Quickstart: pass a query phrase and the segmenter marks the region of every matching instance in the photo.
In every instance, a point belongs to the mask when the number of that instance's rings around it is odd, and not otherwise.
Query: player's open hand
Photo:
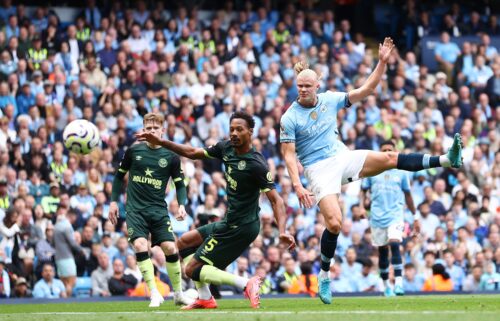
[[[117,223],[118,217],[118,207],[116,202],[111,202],[109,206],[109,215],[108,217],[110,222],[114,225],[118,224]]]
[[[187,214],[186,210],[185,209],[184,205],[180,205],[178,210],[175,216],[175,219],[178,221],[183,221],[185,218]]]
[[[161,143],[161,138],[160,138],[154,134],[143,130],[143,131],[140,132],[135,134],[135,138],[139,141],[144,141],[149,143],[153,145],[160,145]]]
[[[395,46],[392,39],[390,37],[386,37],[384,40],[383,44],[379,44],[379,60],[384,63],[387,63],[390,57]]]
[[[289,234],[280,234],[279,238],[280,242],[281,243],[286,245],[288,251],[292,251],[295,249],[296,245],[295,240],[293,236]]]
[[[298,199],[301,207],[310,208],[313,206],[314,202],[313,198],[313,194],[308,190],[306,189],[301,185],[295,188]]]

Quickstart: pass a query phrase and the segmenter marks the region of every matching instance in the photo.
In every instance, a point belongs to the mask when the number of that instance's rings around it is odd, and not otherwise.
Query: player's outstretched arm
[[[204,149],[200,148],[195,148],[191,146],[179,144],[173,142],[168,140],[158,138],[158,137],[151,133],[142,132],[136,134],[135,137],[140,141],[145,141],[153,145],[158,145],[170,150],[179,155],[192,159],[202,159],[206,157]]]
[[[373,93],[380,81],[386,69],[386,65],[393,50],[395,46],[392,39],[388,37],[386,37],[383,44],[379,44],[379,61],[375,69],[366,81],[362,86],[349,92],[349,101],[353,104],[358,102],[364,99],[368,96]]]
[[[312,193],[303,187],[300,179],[298,169],[296,156],[295,149],[295,142],[283,142],[281,145],[282,155],[283,155],[288,172],[292,181],[293,186],[299,199],[300,205],[306,207],[311,208],[313,204]]]
[[[286,222],[287,218],[284,205],[284,201],[275,189],[272,189],[268,191],[267,190],[266,194],[272,206],[275,219],[278,225],[279,232],[280,236],[279,235],[280,242],[286,245],[288,250],[291,251],[295,248],[296,245],[294,237],[291,235],[286,233]]]

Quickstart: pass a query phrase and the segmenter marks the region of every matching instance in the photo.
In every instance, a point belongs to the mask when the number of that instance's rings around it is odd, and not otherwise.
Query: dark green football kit
[[[219,268],[223,269],[239,257],[258,235],[260,230],[259,207],[259,197],[261,192],[266,192],[275,188],[274,181],[264,157],[253,148],[246,154],[237,155],[229,141],[222,141],[205,149],[205,155],[209,158],[221,159],[225,166],[225,176],[227,183],[226,187],[228,206],[225,218],[221,221],[202,226],[198,230],[205,242],[199,247],[195,254],[196,259]]]

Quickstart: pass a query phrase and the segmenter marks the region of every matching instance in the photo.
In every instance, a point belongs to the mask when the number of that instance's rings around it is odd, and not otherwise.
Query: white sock
[[[389,279],[383,281],[384,285],[385,290],[386,289],[391,287],[391,284]]]
[[[439,158],[440,165],[443,167],[451,167],[451,163],[447,155],[441,155]]]
[[[210,291],[209,286],[208,284],[204,284],[202,287],[198,288],[199,299],[204,300],[209,300],[212,296],[211,292]]]
[[[320,270],[319,277],[320,278],[324,279],[325,278],[329,278],[329,271]]]
[[[397,286],[401,286],[402,288],[403,282],[403,278],[402,276],[398,276],[396,277],[395,278],[395,285]]]
[[[249,279],[243,277],[237,276],[235,276],[235,286],[239,288],[240,290],[244,290],[249,280]]]

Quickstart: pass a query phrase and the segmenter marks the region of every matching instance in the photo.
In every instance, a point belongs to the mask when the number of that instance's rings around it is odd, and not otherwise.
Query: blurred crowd
[[[321,75],[321,90],[348,91],[363,84],[377,63],[377,41],[352,28],[352,18],[336,16],[342,6],[314,10],[310,1],[291,2],[278,8],[272,1],[240,1],[238,10],[228,1],[223,9],[211,11],[208,19],[200,19],[200,8],[179,6],[174,10],[166,10],[162,1],[134,1],[132,7],[126,7],[119,1],[106,1],[103,7],[90,0],[72,23],[61,22],[56,12],[47,7],[37,7],[30,16],[23,5],[13,6],[9,0],[3,0],[0,9],[0,232],[0,297],[50,297],[128,295],[147,295],[127,235],[124,210],[125,194],[121,199],[121,220],[116,228],[107,220],[113,175],[125,151],[134,141],[133,134],[142,128],[142,115],[155,110],[167,114],[166,137],[173,141],[203,148],[228,137],[230,114],[239,109],[255,116],[254,146],[266,157],[278,190],[285,201],[289,228],[300,246],[291,254],[279,246],[271,206],[265,197],[261,201],[262,232],[245,254],[226,269],[240,275],[260,275],[264,280],[261,293],[302,293],[316,295],[320,236],[324,227],[318,208],[301,209],[280,155],[279,118],[297,96],[292,65],[304,59]],[[381,141],[392,138],[400,151],[440,155],[448,151],[454,132],[462,133],[464,165],[462,169],[428,169],[412,176],[412,195],[421,218],[422,234],[416,238],[409,237],[413,216],[406,215],[407,238],[403,241],[405,290],[500,291],[500,55],[491,40],[500,34],[497,17],[486,4],[478,8],[450,4],[440,16],[432,3],[404,0],[399,21],[401,37],[394,40],[398,48],[388,65],[387,72],[373,96],[338,113],[339,133],[349,148],[378,150]],[[331,267],[333,292],[379,291],[381,283],[378,273],[377,249],[372,246],[368,222],[369,202],[359,205],[360,181],[344,186],[341,195],[344,219],[334,262]],[[181,159],[188,189],[187,219],[181,223],[170,217],[177,236],[198,226],[224,218],[226,204],[225,182],[220,160],[193,161]],[[102,146],[86,156],[67,153],[60,138],[66,123],[82,118],[94,122],[100,131]],[[420,64],[420,38],[426,35],[440,35],[434,51],[440,70],[435,72]],[[158,248],[151,249],[159,284],[165,296],[170,291],[164,256]],[[77,266],[76,279],[72,280],[57,261],[74,260]],[[166,196],[170,214],[178,209],[171,186]],[[474,35],[476,40],[458,46],[454,41],[458,35]],[[221,286],[220,294],[234,293],[238,290]],[[194,287],[187,279],[184,286]]]

